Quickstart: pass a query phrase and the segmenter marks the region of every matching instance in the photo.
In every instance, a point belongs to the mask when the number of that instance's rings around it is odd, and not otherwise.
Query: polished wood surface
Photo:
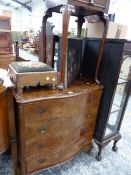
[[[0,153],[4,152],[8,147],[9,143],[8,129],[7,120],[7,105],[6,105],[7,103],[6,98],[7,88],[2,85],[0,85]]]
[[[56,165],[70,159],[80,151],[83,149],[90,149],[92,145],[92,139],[95,126],[96,118],[100,99],[102,91],[102,86],[81,79],[77,81],[69,88],[62,91],[58,90],[35,89],[28,92],[24,92],[23,94],[16,94],[14,91],[14,95],[16,102],[16,118],[17,124],[18,142],[19,162],[20,170],[21,174],[30,174],[45,168]]]
[[[0,69],[0,74],[3,78],[3,81],[4,79],[3,85],[0,86],[0,153],[6,151],[6,150],[8,147],[10,143],[11,147],[11,151],[13,163],[13,167],[14,173],[16,175],[18,174],[17,167],[18,167],[17,164],[18,163],[17,158],[17,149],[16,134],[14,109],[14,105],[13,92],[14,85],[11,81],[7,71],[3,69]]]

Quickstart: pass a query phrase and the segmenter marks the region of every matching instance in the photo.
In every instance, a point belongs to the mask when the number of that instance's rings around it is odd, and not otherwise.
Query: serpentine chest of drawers
[[[19,95],[14,93],[16,104],[16,113],[18,145],[18,162],[19,166],[20,174],[30,174],[41,170],[46,168],[60,164],[70,159],[79,152],[84,149],[89,150],[92,146],[92,140],[96,119],[99,103],[102,91],[102,86],[84,81],[76,81],[71,87],[62,91],[54,90],[41,90],[41,89],[29,92],[25,92]]]

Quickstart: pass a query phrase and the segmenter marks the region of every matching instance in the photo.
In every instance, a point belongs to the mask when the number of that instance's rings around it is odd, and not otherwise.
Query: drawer
[[[66,117],[76,115],[76,114],[81,112],[85,109],[87,108],[87,103],[90,104],[96,105],[98,100],[97,98],[100,96],[100,91],[96,92],[96,93],[92,93],[88,95],[86,93],[72,97],[70,97],[62,99],[42,100],[44,101],[35,102],[27,104],[24,105],[24,116],[25,120],[24,120],[26,124],[35,121],[37,121],[45,119],[50,119],[58,117]],[[95,94],[95,96],[93,95]]]
[[[60,149],[56,152],[52,153],[52,151],[48,152],[48,154],[43,153],[36,156],[31,157],[26,159],[27,169],[27,173],[31,173],[39,170],[42,169],[56,165],[62,163],[67,160],[71,158],[83,148],[87,146],[88,144],[87,140],[85,139],[83,139],[76,143],[71,145],[68,145],[64,147],[61,149]]]
[[[81,113],[79,113],[73,116],[66,117],[64,118],[60,118],[49,120],[45,120],[37,122],[35,122],[31,124],[25,125],[25,141],[27,141],[43,136],[47,138],[48,137],[70,131],[70,130],[74,130],[76,127],[81,125],[85,123],[89,123],[89,121],[94,121],[96,117],[95,118],[96,114],[94,113],[89,113],[85,110]]]
[[[27,157],[38,154],[43,153],[48,154],[49,152],[53,152],[52,153],[62,148],[66,146],[64,145],[73,144],[79,141],[84,138],[86,138],[89,145],[92,141],[92,133],[93,135],[92,126],[93,124],[88,123],[86,124],[81,126],[74,129],[74,130],[67,133],[61,134],[63,135],[59,135],[52,137],[49,138],[45,137],[40,137],[40,138],[30,142],[26,143],[25,142],[26,148],[26,157]]]

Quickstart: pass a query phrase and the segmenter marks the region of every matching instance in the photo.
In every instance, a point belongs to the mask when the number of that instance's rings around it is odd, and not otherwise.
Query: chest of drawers
[[[82,81],[74,83],[71,87],[67,89],[62,91],[52,90],[39,90],[30,92],[26,92],[20,95],[14,93],[15,98],[16,102],[16,119],[17,123],[18,151],[19,167],[21,174],[30,174],[38,171],[64,162],[70,159],[79,152],[84,149],[90,149],[92,145],[92,140],[96,119],[99,103],[102,91],[102,86],[94,84],[89,84],[86,82],[80,82]]]

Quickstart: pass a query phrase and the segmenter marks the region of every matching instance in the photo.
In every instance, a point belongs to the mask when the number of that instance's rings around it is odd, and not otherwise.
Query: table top
[[[90,82],[84,79],[80,79],[76,81],[68,88],[63,90],[60,90],[56,89],[56,90],[41,88],[34,88],[29,91],[26,92],[26,91],[21,94],[16,94],[14,91],[14,95],[15,97],[17,102],[24,103],[26,103],[36,101],[51,99],[66,98],[73,96],[79,95],[85,93],[91,92],[96,90],[100,90],[104,87],[101,85],[99,85],[93,82]]]

